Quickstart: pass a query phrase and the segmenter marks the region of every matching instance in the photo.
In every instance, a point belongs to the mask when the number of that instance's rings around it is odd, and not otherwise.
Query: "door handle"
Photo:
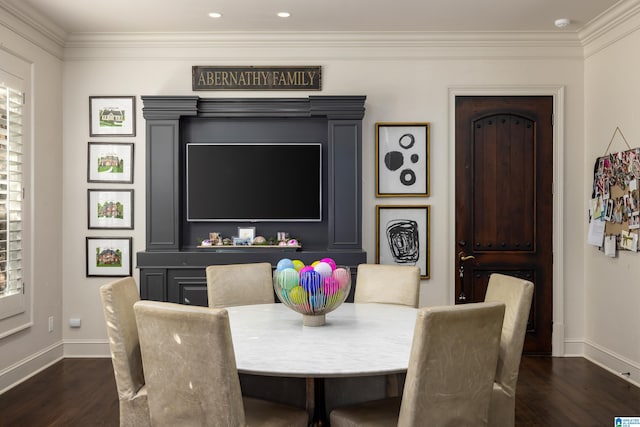
[[[471,255],[467,256],[468,255],[465,255],[464,251],[462,251],[458,254],[460,261],[465,262],[463,261],[471,260],[475,259],[475,256]]]

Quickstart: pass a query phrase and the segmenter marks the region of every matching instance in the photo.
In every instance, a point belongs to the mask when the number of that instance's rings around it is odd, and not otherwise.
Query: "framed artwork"
[[[133,183],[133,170],[134,152],[133,143],[108,143],[88,142],[87,179],[89,183]]]
[[[430,236],[430,205],[376,205],[376,264],[415,265],[419,267],[421,278],[427,280],[430,276],[430,250],[429,246]]]
[[[255,227],[238,227],[238,235],[237,237],[242,240],[247,241],[252,244],[255,238]]]
[[[133,229],[133,211],[134,207],[133,202],[133,190],[99,189],[89,189],[87,198],[88,202],[88,229]]]
[[[136,132],[135,119],[136,112],[135,107],[135,96],[89,96],[90,126],[90,136],[94,137],[105,136],[135,136]]]
[[[408,196],[419,197],[429,196],[429,161],[430,123],[376,123],[376,197]]]
[[[131,276],[132,272],[132,237],[86,237],[86,277],[120,277]]]

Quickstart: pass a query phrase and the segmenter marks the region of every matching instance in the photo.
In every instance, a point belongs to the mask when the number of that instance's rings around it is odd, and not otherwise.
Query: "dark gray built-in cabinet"
[[[330,256],[339,264],[350,266],[354,275],[358,264],[366,262],[366,254],[362,249],[362,229],[361,180],[362,124],[365,96],[311,96],[307,98],[201,98],[197,96],[143,96],[143,114],[146,121],[146,239],[145,250],[137,253],[142,298],[207,306],[205,267],[209,265],[238,263],[269,262],[274,266],[282,258],[299,259],[306,263]],[[199,142],[252,143],[289,143],[320,142],[322,146],[322,222],[188,222],[185,213],[185,145]],[[278,231],[285,231],[302,241],[302,249],[219,247],[201,249],[196,246],[214,230],[228,236],[237,235],[237,227],[256,227],[256,235],[275,236]],[[354,281],[350,301],[353,297]]]

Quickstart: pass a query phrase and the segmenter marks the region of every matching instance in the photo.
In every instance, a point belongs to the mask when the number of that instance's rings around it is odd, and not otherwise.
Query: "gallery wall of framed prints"
[[[378,122],[375,126],[376,143],[375,148],[375,162],[376,198],[394,197],[421,198],[430,197],[430,122]],[[409,204],[390,204],[388,205],[376,205],[376,264],[415,265],[420,268],[421,279],[430,279],[430,221],[431,209],[429,205]]]
[[[136,133],[136,96],[89,96],[89,137],[94,138],[109,137],[109,141],[89,141],[87,145],[87,183],[93,186],[87,189],[87,230],[99,230],[103,233],[107,230],[134,230],[134,188],[118,186],[125,184],[133,184],[134,176],[134,142],[118,141],[119,137],[134,137]],[[86,236],[86,277],[123,277],[132,275],[132,236],[127,234],[114,236]]]

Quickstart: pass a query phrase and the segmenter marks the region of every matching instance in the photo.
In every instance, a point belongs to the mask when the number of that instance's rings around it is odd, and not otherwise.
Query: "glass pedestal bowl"
[[[326,320],[325,315],[339,307],[346,299],[350,291],[351,285],[351,277],[350,268],[346,266],[336,266],[336,268],[329,271],[316,271],[310,268],[297,271],[293,268],[273,271],[273,284],[276,294],[281,302],[291,309],[303,315],[303,326],[323,326]]]

